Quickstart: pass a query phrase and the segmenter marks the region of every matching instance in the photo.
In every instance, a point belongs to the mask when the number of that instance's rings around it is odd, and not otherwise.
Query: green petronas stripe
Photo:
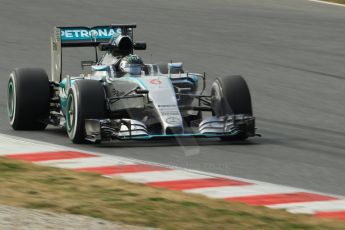
[[[8,104],[7,108],[9,117],[12,118],[14,114],[15,105],[14,104],[14,96],[15,98],[14,92],[14,88],[13,81],[10,81],[8,85]]]

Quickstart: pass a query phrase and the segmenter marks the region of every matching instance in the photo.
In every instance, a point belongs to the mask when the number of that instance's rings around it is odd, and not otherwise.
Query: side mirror
[[[170,74],[180,74],[184,72],[183,69],[183,64],[182,62],[178,62],[176,63],[168,63],[168,70]]]
[[[134,48],[136,50],[146,50],[147,44],[144,42],[138,42],[134,43],[133,49]]]

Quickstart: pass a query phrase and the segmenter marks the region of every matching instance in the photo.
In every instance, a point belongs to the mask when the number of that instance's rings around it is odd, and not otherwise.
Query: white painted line
[[[106,156],[101,156],[99,157],[77,158],[73,159],[53,160],[48,161],[38,162],[38,164],[46,166],[62,168],[71,169],[83,168],[92,167],[109,166],[122,165],[126,165],[133,164],[133,162],[131,161],[125,161],[116,157]]]
[[[313,2],[325,4],[332,5],[345,7],[345,5],[343,4],[338,3],[330,2],[319,0],[310,0],[308,1]]]
[[[102,154],[95,152],[83,150],[76,148],[68,147],[60,145],[30,139],[26,138],[18,137],[4,134],[0,134],[0,156],[14,154],[18,153],[22,154],[36,152],[62,151],[75,151],[79,152],[88,153],[100,156],[110,156],[106,154]],[[3,143],[2,144],[2,140],[6,141],[7,140],[9,142]],[[40,151],[36,151],[36,149],[38,150]],[[68,138],[67,135],[66,138]],[[127,158],[122,158],[125,159]]]
[[[17,139],[14,138],[10,136],[0,134],[0,156],[4,156],[4,155],[20,153],[21,154],[36,152],[57,151],[66,150],[68,149],[61,146],[51,146],[44,144],[38,143],[34,143],[29,140]]]
[[[151,172],[129,173],[117,174],[111,175],[107,175],[107,177],[124,179],[132,182],[141,183],[159,182],[166,181],[180,180],[193,179],[197,179],[210,178],[212,177],[208,176],[187,172],[183,170],[170,170],[168,171],[159,171]]]
[[[304,190],[289,187],[270,184],[263,184],[259,185],[255,184],[254,185],[232,186],[217,187],[207,188],[203,188],[184,190],[183,191],[190,193],[204,195],[213,198],[223,198],[238,197],[249,196],[260,195],[277,194],[288,193],[301,192]]]
[[[267,207],[275,209],[286,209],[288,212],[292,213],[296,213],[313,214],[318,211],[338,211],[345,210],[345,200],[335,200],[331,201],[327,201],[309,202],[293,203],[283,204],[269,205],[265,207]]]

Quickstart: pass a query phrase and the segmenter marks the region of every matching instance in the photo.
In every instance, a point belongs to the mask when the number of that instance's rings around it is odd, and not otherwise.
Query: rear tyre
[[[105,92],[101,83],[97,81],[91,80],[77,80],[69,90],[67,100],[66,123],[66,127],[68,135],[70,139],[73,143],[77,144],[86,143],[85,139],[86,135],[85,130],[85,119],[104,119],[106,110],[105,105]]]
[[[8,115],[10,124],[14,130],[42,130],[46,128],[49,116],[50,90],[50,85],[48,77],[46,73],[43,69],[35,68],[18,68],[20,69],[15,69],[11,72],[7,89],[7,98],[8,96],[7,105]]]
[[[245,80],[240,76],[228,76],[216,79],[212,86],[211,93],[211,102],[213,115],[218,116],[223,116],[237,114],[243,114],[253,116],[251,98],[248,86]],[[243,140],[248,138],[248,136],[244,134],[238,136],[232,137],[221,137],[222,140]]]

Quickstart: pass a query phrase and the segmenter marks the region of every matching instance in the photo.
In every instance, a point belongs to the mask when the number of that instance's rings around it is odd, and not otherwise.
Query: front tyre
[[[97,81],[91,80],[77,80],[69,90],[67,98],[66,123],[66,127],[68,135],[71,141],[76,144],[80,144],[85,142],[86,133],[85,132],[85,119],[104,119],[106,110],[105,105],[105,92],[101,83]]]
[[[7,107],[9,120],[10,124],[14,130],[42,130],[46,128],[49,116],[50,90],[50,85],[48,77],[46,73],[43,69],[35,68],[20,68],[12,70],[7,87]]]
[[[227,76],[225,77],[217,78],[212,85],[211,92],[211,104],[213,115],[217,116],[221,116],[234,115],[239,114],[252,116],[252,106],[251,97],[248,86],[246,82],[242,76]],[[231,137],[221,137],[222,140],[244,140],[249,137],[244,133],[237,136]]]

